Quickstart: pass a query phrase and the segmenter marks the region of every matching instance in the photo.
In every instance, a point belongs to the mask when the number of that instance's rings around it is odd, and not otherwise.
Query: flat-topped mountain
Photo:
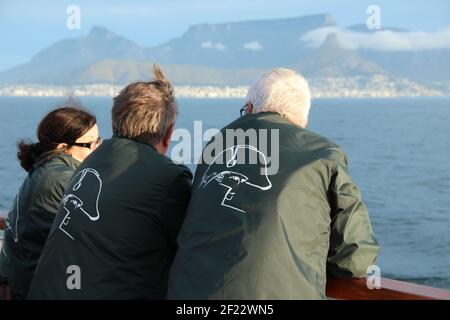
[[[154,47],[145,47],[99,26],[93,27],[87,36],[62,40],[39,52],[28,62],[0,73],[0,84],[34,83],[63,85],[101,83],[123,84],[131,81],[149,78],[151,63],[161,63],[176,84],[193,85],[247,85],[266,69],[276,67],[285,67],[297,69],[308,77],[346,77],[382,74],[395,77],[404,77],[424,83],[435,81],[450,81],[450,49],[388,51],[362,47],[348,48],[348,41],[375,34],[358,25],[345,29],[337,26],[332,16],[323,13],[304,17],[211,24],[200,24],[192,26],[181,36]],[[408,30],[389,28],[383,32],[409,34]],[[317,40],[317,36],[322,36],[323,40]],[[317,45],[312,44],[311,39],[317,42]]]

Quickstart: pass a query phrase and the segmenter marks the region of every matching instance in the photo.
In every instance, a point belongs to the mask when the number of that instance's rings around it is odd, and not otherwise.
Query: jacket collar
[[[157,152],[156,148],[150,143],[142,141],[143,140],[136,139],[120,136],[116,134],[113,134],[112,137],[112,139],[121,139],[128,140],[128,141],[136,143],[145,145],[150,147],[153,151]]]
[[[80,165],[82,163],[78,160],[64,153],[60,153],[54,157],[55,159],[55,161],[60,161],[67,165],[69,167],[73,169],[77,169]]]
[[[41,166],[48,162],[59,162],[73,169],[77,169],[80,166],[81,162],[74,158],[68,155],[63,152],[60,152],[53,155],[49,155],[48,153],[42,155],[36,162],[33,167],[33,169],[36,169]]]

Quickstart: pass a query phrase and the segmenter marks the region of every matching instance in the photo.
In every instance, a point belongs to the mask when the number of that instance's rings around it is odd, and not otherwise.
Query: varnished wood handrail
[[[6,226],[6,218],[4,213],[2,212],[0,212],[0,230],[5,230]],[[2,237],[0,234],[0,250],[2,246]]]
[[[347,300],[450,300],[450,291],[432,287],[384,278],[381,278],[381,289],[369,289],[367,286],[366,279],[344,279],[328,278],[326,292],[328,298]]]
[[[437,300],[450,300],[450,291],[421,285],[384,278],[381,279],[381,289],[369,289],[366,283],[366,279],[344,279],[328,278],[327,282],[326,293],[327,297],[335,299],[346,300]],[[6,218],[0,214],[0,230],[4,230],[6,226]],[[1,245],[1,237],[0,239],[0,247]]]
[[[0,216],[0,230],[4,230],[6,227],[6,217]]]
[[[0,212],[0,230],[5,230],[6,226],[6,213],[2,212]],[[2,246],[2,237],[0,234],[0,250]]]

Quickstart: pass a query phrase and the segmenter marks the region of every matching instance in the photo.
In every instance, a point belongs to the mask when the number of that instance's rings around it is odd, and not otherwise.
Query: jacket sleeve
[[[182,224],[184,220],[191,196],[192,186],[192,174],[188,168],[180,165],[182,169],[176,176],[170,184],[167,190],[166,196],[164,200],[160,218],[165,232],[171,245],[175,247],[176,245],[176,240]]]
[[[329,191],[331,210],[331,230],[329,251],[327,261],[327,274],[340,278],[351,277],[364,277],[367,271],[367,267],[375,263],[380,248],[374,234],[369,217],[368,210],[364,202],[362,201],[360,191],[353,181],[349,174],[347,157],[340,151],[337,157],[337,165],[332,176]]]

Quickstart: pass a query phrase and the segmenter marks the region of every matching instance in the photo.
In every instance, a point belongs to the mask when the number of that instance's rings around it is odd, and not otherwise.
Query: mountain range
[[[350,48],[342,44],[337,33],[330,32],[320,44],[315,46],[305,40],[314,31],[338,28],[333,17],[327,13],[293,18],[213,24],[200,24],[192,26],[181,36],[154,47],[145,47],[99,26],[93,27],[87,36],[62,40],[39,52],[28,62],[0,73],[0,85],[29,83],[55,85],[68,85],[101,83],[112,84],[123,84],[138,80],[144,80],[151,77],[150,71],[153,63],[160,63],[168,76],[175,84],[196,86],[207,85],[223,86],[228,85],[248,85],[269,68],[278,67],[286,67],[298,70],[308,78],[384,75],[395,78],[406,78],[426,86],[433,87],[443,82],[450,83],[450,49],[396,50],[392,51],[366,47]],[[364,26],[359,25],[340,29],[360,37],[372,33]],[[384,32],[388,31],[394,34],[408,34],[410,31],[397,28],[383,28]]]

